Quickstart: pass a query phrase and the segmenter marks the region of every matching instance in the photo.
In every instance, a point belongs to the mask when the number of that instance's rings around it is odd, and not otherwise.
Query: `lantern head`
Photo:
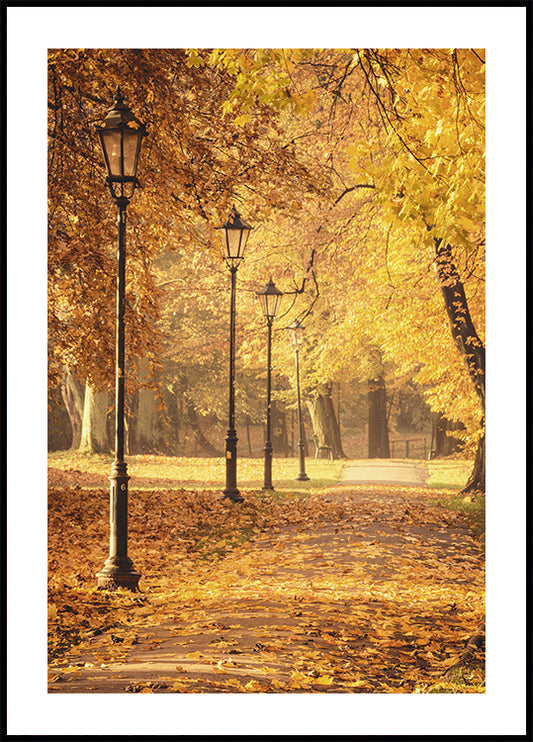
[[[272,322],[278,312],[283,294],[275,285],[272,280],[272,277],[264,288],[257,292],[264,315],[268,322]]]
[[[233,205],[230,216],[226,224],[216,229],[224,230],[222,247],[223,251],[223,257],[231,269],[236,269],[240,261],[244,256],[244,250],[252,227],[242,218]]]
[[[137,120],[126,103],[118,86],[114,103],[109,110],[101,126],[97,130],[107,170],[107,182],[114,198],[130,200],[138,183],[136,175],[142,139],[146,132],[144,125]]]

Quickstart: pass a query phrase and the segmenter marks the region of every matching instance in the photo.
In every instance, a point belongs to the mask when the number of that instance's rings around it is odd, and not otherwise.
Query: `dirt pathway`
[[[482,552],[459,516],[427,504],[427,490],[407,487],[388,488],[386,498],[381,488],[342,488],[324,495],[314,495],[303,501],[298,516],[231,552],[214,566],[191,578],[182,591],[178,587],[159,612],[126,628],[110,629],[66,653],[60,662],[49,670],[50,693],[210,692],[421,692],[439,681],[463,651],[467,640],[477,628],[483,616],[484,565]],[[475,684],[483,681],[477,670],[466,681]]]

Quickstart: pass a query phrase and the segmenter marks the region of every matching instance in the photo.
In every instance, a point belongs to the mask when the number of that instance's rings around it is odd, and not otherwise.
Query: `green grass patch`
[[[461,459],[439,459],[426,462],[428,469],[428,477],[427,484],[434,489],[443,489],[460,490],[465,486],[473,466],[473,462]]]

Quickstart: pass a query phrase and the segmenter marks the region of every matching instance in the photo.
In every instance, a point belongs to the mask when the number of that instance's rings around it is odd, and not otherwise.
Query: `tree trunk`
[[[187,416],[194,434],[196,442],[205,453],[209,456],[218,458],[224,456],[223,452],[220,451],[212,444],[207,439],[201,429],[199,418],[193,403],[187,400],[186,405]]]
[[[272,429],[271,433],[273,452],[288,457],[288,438],[286,422],[286,413],[280,409],[279,405],[276,400],[272,400],[271,413]]]
[[[138,401],[136,431],[136,445],[135,450],[139,453],[151,453],[159,451],[161,447],[162,430],[160,413],[158,399],[154,391],[149,388],[140,388],[138,395]]]
[[[49,390],[48,397],[48,423],[47,427],[48,439],[48,451],[68,450],[71,442],[71,428],[68,415],[63,401],[60,388],[58,387]]]
[[[82,424],[84,409],[84,387],[73,374],[67,371],[64,375],[61,382],[61,393],[66,410],[70,421],[71,429],[71,438],[70,449],[78,449],[80,445],[82,428]]]
[[[135,428],[133,438],[135,442],[135,453],[154,453],[159,451],[162,445],[163,432],[159,400],[153,389],[148,386],[143,386],[138,390],[136,407]],[[149,384],[152,379],[149,362],[143,358],[139,364],[137,373],[139,384]]]
[[[331,448],[333,459],[346,458],[343,451],[340,432],[338,422],[335,413],[330,386],[326,386],[312,399],[307,400],[307,405],[311,418],[316,444],[318,448],[325,447]]]
[[[451,245],[437,238],[434,240],[436,255],[436,268],[448,316],[452,337],[464,361],[478,397],[484,416],[485,404],[485,347],[478,336],[469,312],[468,304],[463,286],[453,260]],[[475,463],[471,476],[467,485],[469,491],[485,491],[485,436],[483,423],[482,435],[479,440]]]
[[[434,413],[432,421],[432,435],[431,458],[437,458],[449,456],[459,451],[461,447],[461,443],[452,436],[448,435],[448,431],[452,432],[458,430],[464,429],[463,423],[450,421],[441,413]]]
[[[368,458],[390,458],[390,451],[388,425],[387,404],[386,388],[384,379],[381,375],[375,378],[368,380]]]
[[[485,436],[483,433],[478,443],[478,444],[474,466],[469,478],[465,486],[462,491],[464,493],[472,493],[476,492],[483,493],[485,492]]]
[[[80,442],[80,450],[96,453],[108,453],[110,449],[109,439],[107,431],[107,420],[109,401],[109,395],[107,391],[100,392],[96,392],[86,383],[82,427]]]
[[[136,453],[136,426],[138,407],[138,392],[130,393],[127,398],[124,422],[125,434],[124,442],[125,448],[125,454],[130,455]],[[114,426],[114,415],[111,417]],[[113,436],[114,434],[114,427],[113,429]]]

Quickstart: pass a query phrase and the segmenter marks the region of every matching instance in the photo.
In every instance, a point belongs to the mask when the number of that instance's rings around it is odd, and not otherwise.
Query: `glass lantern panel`
[[[267,298],[265,294],[263,293],[258,293],[258,296],[260,303],[261,308],[264,316],[267,317],[268,315],[268,309]]]
[[[118,130],[101,130],[100,133],[102,146],[104,154],[110,177],[122,177],[121,137],[121,132]]]
[[[141,131],[137,129],[123,129],[123,175],[129,177],[136,177],[137,163],[139,154],[142,135]]]
[[[282,294],[280,293],[278,294],[274,294],[269,296],[269,316],[274,317],[277,315],[279,308],[281,300]]]
[[[246,228],[241,230],[241,256],[242,258],[244,252],[250,232],[250,228]]]
[[[226,228],[225,231],[226,238],[225,243],[226,258],[231,259],[238,259],[243,257],[244,249],[248,238],[249,230],[231,229]]]
[[[241,234],[240,230],[226,229],[225,232],[226,237],[226,241],[227,257],[231,259],[240,257],[240,252]]]

